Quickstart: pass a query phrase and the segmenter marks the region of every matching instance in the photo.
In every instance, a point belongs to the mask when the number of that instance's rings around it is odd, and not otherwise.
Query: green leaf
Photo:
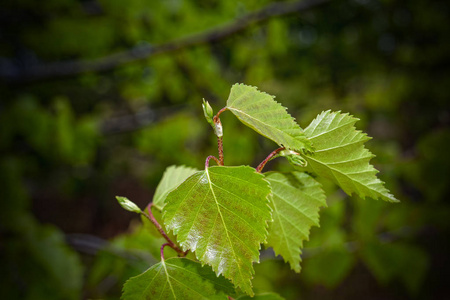
[[[227,108],[243,123],[262,135],[274,141],[279,145],[293,150],[305,152],[313,152],[312,144],[305,135],[303,131],[291,116],[287,113],[286,108],[274,100],[274,96],[258,91],[256,87],[240,84],[236,84],[232,86],[227,103]]]
[[[232,284],[227,280],[221,276],[217,277],[210,267],[206,266],[202,266],[198,263],[185,258],[171,258],[154,265],[142,274],[131,278],[124,284],[122,298],[123,300],[148,299],[178,299],[183,300],[194,299],[228,299],[227,295],[234,295],[235,291]]]
[[[184,166],[169,166],[165,171],[162,178],[157,187],[153,199],[153,206],[160,210],[164,207],[164,201],[167,196],[170,192],[184,181],[193,174],[198,171],[197,169]]]
[[[128,211],[138,213],[138,214],[142,213],[141,209],[133,202],[128,199],[125,197],[120,196],[116,196],[116,198],[121,207]]]
[[[242,296],[236,299],[239,300],[284,300],[284,298],[279,295],[275,293],[260,293],[262,294],[257,294],[253,297],[246,296]]]
[[[214,166],[196,173],[189,178],[167,196],[163,216],[167,228],[175,233],[179,243],[183,249],[195,251],[196,257],[203,263],[209,264],[217,274],[222,274],[245,292],[252,295],[251,279],[254,272],[252,262],[258,261],[260,245],[267,238],[267,224],[271,219],[271,211],[268,198],[271,191],[268,182],[264,180],[264,176],[258,173],[252,168],[247,166],[233,167]]]
[[[281,255],[285,261],[290,263],[291,269],[300,272],[300,256],[303,245],[303,241],[309,239],[309,231],[312,226],[319,226],[319,208],[326,205],[326,199],[325,194],[319,183],[306,173],[300,172],[285,173],[271,172],[266,174],[266,179],[271,183],[273,198],[272,196],[273,221],[269,227],[269,233],[267,245],[272,247],[277,255]]]
[[[374,155],[364,147],[364,143],[370,139],[365,133],[355,129],[354,125],[358,119],[346,114],[338,112],[324,111],[305,129],[305,133],[312,142],[316,150],[314,154],[305,156],[308,163],[307,169],[318,175],[329,179],[333,181],[337,184],[348,194],[356,193],[363,198],[367,196],[376,199],[380,199],[391,202],[399,202],[384,186],[384,183],[375,176],[378,172],[369,162]]]

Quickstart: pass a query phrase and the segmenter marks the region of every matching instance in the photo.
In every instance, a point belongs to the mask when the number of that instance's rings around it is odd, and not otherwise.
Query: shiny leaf
[[[269,233],[267,245],[272,247],[277,255],[281,255],[285,261],[290,263],[292,269],[300,273],[300,256],[303,245],[303,241],[309,239],[309,231],[312,226],[319,226],[319,208],[326,205],[326,198],[320,184],[306,173],[299,172],[285,173],[271,172],[266,174],[266,179],[271,183],[273,197],[272,198],[273,217],[274,221],[269,225]]]
[[[305,133],[314,145],[316,150],[314,154],[305,156],[308,163],[307,169],[320,176],[330,179],[340,186],[348,195],[355,193],[364,199],[366,196],[376,199],[380,199],[391,202],[399,202],[384,186],[384,183],[375,176],[378,172],[369,162],[374,155],[364,147],[364,143],[370,139],[365,133],[355,129],[354,124],[358,119],[346,114],[328,111],[322,113],[305,129]]]
[[[268,198],[270,191],[270,186],[261,174],[255,172],[253,168],[247,166],[233,167],[214,166],[196,173],[189,178],[167,196],[163,216],[167,228],[174,231],[177,236],[177,240],[184,250],[190,250],[195,251],[196,257],[203,263],[209,264],[217,274],[222,274],[245,292],[252,296],[251,279],[254,272],[252,263],[259,260],[259,253],[260,245],[267,238],[267,224],[271,219],[271,211]]]
[[[274,141],[279,145],[293,150],[307,152],[314,152],[311,143],[305,135],[303,131],[283,106],[274,100],[274,96],[258,91],[256,87],[239,84],[232,85],[232,88],[227,103],[227,108],[243,123],[262,135]]]
[[[154,265],[142,274],[131,278],[124,284],[122,300],[161,299],[178,299],[182,300],[211,299],[228,299],[227,295],[233,295],[235,292],[232,284],[227,280],[221,276],[218,278],[209,266],[201,266],[201,264],[185,258],[171,258]]]
[[[184,166],[169,166],[165,171],[162,178],[157,187],[153,199],[153,206],[161,210],[164,206],[164,201],[170,191],[171,191],[179,185],[190,176],[195,173],[197,169]]]

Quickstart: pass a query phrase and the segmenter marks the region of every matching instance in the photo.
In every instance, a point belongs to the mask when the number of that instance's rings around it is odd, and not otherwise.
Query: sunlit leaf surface
[[[273,96],[263,92],[258,91],[256,87],[239,84],[232,85],[232,88],[227,103],[227,108],[242,122],[260,134],[274,141],[279,145],[293,150],[311,152],[313,151],[311,144],[300,127],[282,105],[275,101]]]
[[[167,196],[164,211],[164,218],[166,227],[177,235],[177,240],[184,250],[190,250],[195,251],[196,257],[203,263],[209,264],[217,274],[222,274],[245,292],[252,296],[251,279],[254,272],[252,263],[259,260],[259,253],[260,245],[267,237],[267,224],[271,219],[271,211],[268,198],[271,191],[268,183],[261,174],[255,172],[253,168],[247,166],[233,167],[214,166],[196,173],[189,178]]]
[[[309,231],[312,226],[319,226],[319,208],[326,205],[326,197],[319,183],[306,173],[298,172],[286,173],[270,172],[266,174],[266,179],[271,183],[273,197],[271,203],[273,210],[273,221],[269,227],[269,233],[267,245],[272,247],[277,255],[281,255],[291,266],[296,272],[300,272],[300,256],[303,245],[303,241],[309,239]]]
[[[358,119],[346,114],[338,112],[324,111],[305,129],[305,133],[313,143],[316,150],[314,154],[305,156],[308,162],[307,168],[318,175],[332,180],[337,184],[348,194],[356,193],[363,198],[367,196],[376,199],[380,199],[391,202],[399,201],[384,187],[384,183],[375,176],[378,172],[369,162],[374,155],[364,147],[364,143],[370,139],[365,133],[355,129],[354,124]]]
[[[165,299],[193,300],[198,299],[228,299],[227,295],[234,295],[234,290],[233,285],[222,276],[217,277],[209,266],[201,266],[201,264],[185,258],[171,258],[154,265],[142,274],[131,278],[124,284],[122,300]]]

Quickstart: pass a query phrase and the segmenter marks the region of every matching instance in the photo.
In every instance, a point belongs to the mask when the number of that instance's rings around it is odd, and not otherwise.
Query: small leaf
[[[306,152],[306,153],[313,152],[313,148],[311,143],[305,135],[303,131],[293,118],[289,115],[284,107],[274,100],[274,96],[258,91],[256,87],[248,86],[241,84],[236,84],[232,86],[227,103],[227,108],[243,123],[262,135],[272,140],[278,144],[292,150]]]
[[[273,197],[272,198],[273,217],[274,221],[269,225],[269,233],[267,245],[272,247],[277,255],[281,255],[285,261],[290,263],[291,269],[300,272],[300,256],[303,245],[303,241],[309,239],[309,231],[312,226],[319,226],[319,208],[326,205],[326,199],[325,194],[319,183],[306,173],[300,172],[285,173],[270,172],[266,174],[266,179],[271,183]]]
[[[134,212],[139,214],[142,213],[141,209],[134,203],[125,197],[117,196],[116,197],[116,198],[121,207],[128,211]]]
[[[247,166],[233,167],[214,166],[196,173],[189,178],[167,196],[163,216],[167,228],[174,231],[183,250],[190,250],[195,251],[196,257],[203,263],[210,265],[217,274],[222,274],[245,292],[252,296],[251,279],[254,272],[252,263],[259,260],[259,253],[260,245],[267,238],[267,222],[271,220],[271,211],[268,198],[270,191],[270,186],[261,174],[255,172],[253,168]]]
[[[124,284],[123,293],[121,299],[125,300],[158,299],[178,299],[182,300],[211,299],[228,299],[227,295],[234,295],[235,291],[232,284],[227,280],[221,276],[218,278],[209,266],[202,266],[198,263],[185,258],[171,258],[154,265],[142,274],[131,278]]]
[[[364,143],[370,139],[366,134],[355,129],[354,124],[359,120],[345,113],[327,111],[322,113],[305,129],[305,133],[313,143],[316,149],[315,155],[306,155],[305,157],[308,162],[307,169],[318,175],[329,179],[333,181],[337,184],[348,194],[356,193],[363,198],[367,196],[376,199],[380,199],[391,202],[399,202],[384,186],[384,183],[376,177],[377,170],[368,162],[374,155],[364,147]]]
[[[169,166],[165,171],[162,178],[157,187],[153,199],[153,206],[161,211],[164,206],[164,201],[167,196],[170,192],[184,181],[193,174],[198,171],[197,169],[184,166]]]

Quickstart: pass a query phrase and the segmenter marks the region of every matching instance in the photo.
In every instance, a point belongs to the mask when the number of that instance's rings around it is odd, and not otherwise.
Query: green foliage
[[[383,182],[376,177],[377,170],[368,163],[374,155],[364,147],[364,143],[370,139],[367,135],[355,129],[354,125],[357,119],[347,114],[342,114],[338,112],[327,111],[322,113],[305,129],[305,133],[312,142],[316,150],[314,154],[305,156],[308,163],[307,169],[318,175],[332,180],[337,184],[348,194],[356,193],[363,198],[367,196],[376,199],[380,199],[391,202],[399,202],[384,186]]]
[[[101,269],[95,282],[83,285],[83,297],[95,299],[117,299],[125,279],[144,270],[155,261],[139,261],[141,267],[135,268],[135,249],[158,256],[163,239],[150,240],[149,221],[136,233],[139,216],[121,214],[111,195],[126,195],[144,208],[166,167],[173,164],[201,167],[206,155],[215,153],[215,137],[206,135],[209,129],[201,126],[199,99],[206,98],[214,108],[221,108],[232,83],[245,82],[276,96],[303,128],[324,109],[348,111],[362,120],[356,126],[375,138],[367,146],[377,157],[369,161],[382,171],[383,180],[402,204],[393,206],[377,201],[362,201],[347,196],[319,175],[314,178],[323,185],[329,207],[320,212],[320,229],[312,226],[310,242],[304,243],[301,276],[289,271],[289,265],[277,260],[278,268],[257,268],[272,261],[271,251],[262,251],[262,264],[255,265],[256,277],[252,281],[256,292],[277,290],[287,299],[330,298],[350,298],[356,287],[375,287],[374,279],[386,283],[375,290],[400,298],[413,298],[404,294],[402,273],[413,272],[395,259],[386,270],[398,266],[394,276],[384,276],[362,256],[367,242],[383,241],[370,255],[384,257],[383,246],[402,244],[404,248],[419,249],[432,258],[430,268],[449,269],[446,253],[449,230],[450,161],[446,151],[450,141],[448,101],[450,97],[448,64],[450,51],[449,1],[394,0],[389,1],[332,1],[308,11],[272,18],[210,43],[206,42],[108,70],[52,79],[11,82],[1,79],[0,131],[2,199],[0,217],[2,249],[10,247],[11,227],[20,223],[23,215],[35,214],[39,220],[32,224],[37,229],[49,222],[68,232],[81,232],[110,239],[134,217],[128,230],[120,235],[120,251],[110,251],[102,264],[89,264],[105,253],[76,247],[89,274]],[[2,4],[0,62],[1,73],[21,79],[24,72],[36,66],[45,73],[52,70],[70,71],[62,61],[67,60],[89,64],[91,60],[135,48],[153,46],[202,32],[242,18],[257,9],[291,1],[140,1],[75,1],[71,0],[7,1]],[[246,128],[238,127],[233,114],[225,113],[222,118],[225,129],[224,149],[227,165],[256,164],[272,149],[272,141],[264,139]],[[1,290],[23,291],[19,298],[25,298],[34,285],[43,286],[42,281],[28,279],[31,273],[42,279],[37,262],[12,255],[16,250],[1,256],[7,280]],[[446,290],[445,276],[438,271],[417,267],[414,274],[425,283],[414,297],[439,299]],[[267,164],[267,169],[292,171],[282,158]],[[371,275],[353,276],[361,270],[361,264],[368,265]],[[9,267],[18,259],[22,259],[26,268]],[[45,278],[55,290],[63,283]],[[175,251],[166,247],[166,256],[177,255]],[[162,223],[158,210],[153,209],[154,216]],[[116,245],[118,238],[106,242]],[[20,249],[31,247],[22,242]],[[303,156],[287,156],[287,160]]]
[[[272,199],[271,203],[273,211],[273,221],[270,225],[267,245],[272,247],[277,255],[281,255],[285,261],[290,263],[292,269],[300,273],[300,256],[304,241],[309,239],[309,230],[311,226],[319,226],[319,208],[326,205],[325,198],[325,194],[320,184],[311,177],[305,173],[298,172],[286,173],[271,172],[265,175],[270,184],[272,189]]]
[[[164,218],[167,229],[174,231],[180,244],[184,250],[193,250],[199,260],[210,265],[217,274],[222,274],[247,293],[253,294],[250,281],[253,273],[252,262],[258,261],[260,244],[265,241],[267,234],[267,224],[271,219],[270,209],[268,205],[269,186],[261,174],[256,173],[253,168],[243,166],[239,167],[211,167],[196,173],[190,177],[175,190],[168,195],[164,212]]]
[[[160,226],[159,230],[172,230],[181,249],[166,236],[167,244],[183,256],[191,250],[199,262],[209,265],[218,276],[222,275],[249,296],[254,296],[251,281],[254,273],[253,262],[258,262],[260,246],[265,243],[290,264],[291,269],[300,272],[300,256],[304,241],[308,240],[310,228],[319,225],[319,210],[326,205],[325,194],[320,183],[306,173],[297,171],[288,173],[272,172],[261,174],[261,170],[269,159],[279,156],[288,158],[289,162],[297,166],[304,166],[308,161],[308,167],[319,175],[328,178],[332,175],[338,184],[348,193],[354,192],[363,198],[368,196],[389,201],[395,201],[375,175],[376,171],[369,163],[372,154],[362,146],[368,137],[353,127],[356,119],[345,114],[325,112],[318,116],[305,131],[306,135],[281,106],[270,95],[259,92],[256,88],[239,84],[232,87],[226,108],[232,111],[243,123],[282,146],[261,163],[257,170],[247,166],[228,167],[222,165],[209,167],[209,156],[203,171],[197,171],[193,168],[171,166],[166,171],[155,193],[153,206],[163,212],[164,227]],[[123,299],[138,299],[151,297],[178,298],[212,297],[217,292],[212,288],[203,288],[203,283],[197,282],[200,264],[181,259],[166,261],[161,247],[161,262],[142,274],[129,280],[124,287]],[[328,252],[327,258],[316,261],[316,270],[321,270],[336,258],[341,262],[329,277],[329,272],[311,273],[313,278],[322,278],[328,286],[334,286],[353,264],[353,259],[337,248]],[[208,123],[215,126],[221,123],[218,115],[213,117],[212,108],[204,101],[203,110]],[[141,210],[129,204],[128,199],[117,197],[122,206],[131,211]],[[280,299],[278,295],[256,296],[262,299]],[[316,146],[317,152],[312,154],[312,143]],[[219,153],[223,152],[222,144],[218,143]],[[188,274],[185,269],[197,270]],[[217,138],[222,139],[222,135],[216,132]],[[196,266],[186,267],[187,262]],[[149,217],[155,223],[156,217]]]
[[[170,192],[187,179],[187,178],[199,170],[193,168],[182,166],[171,166],[166,169],[161,180],[156,189],[152,202],[154,206],[160,210],[164,207],[165,199]]]
[[[171,258],[156,264],[143,273],[128,280],[124,285],[122,298],[131,300],[138,299],[206,299],[228,299],[227,295],[234,295],[234,290],[230,282],[221,276],[217,277],[213,271],[207,267],[203,267],[198,263],[185,258]]]
[[[240,84],[235,84],[232,88],[227,103],[227,108],[242,122],[262,135],[274,141],[279,145],[290,149],[307,153],[314,152],[311,143],[305,136],[303,131],[291,116],[287,113],[285,108],[275,101],[273,96],[257,90],[257,88]]]

